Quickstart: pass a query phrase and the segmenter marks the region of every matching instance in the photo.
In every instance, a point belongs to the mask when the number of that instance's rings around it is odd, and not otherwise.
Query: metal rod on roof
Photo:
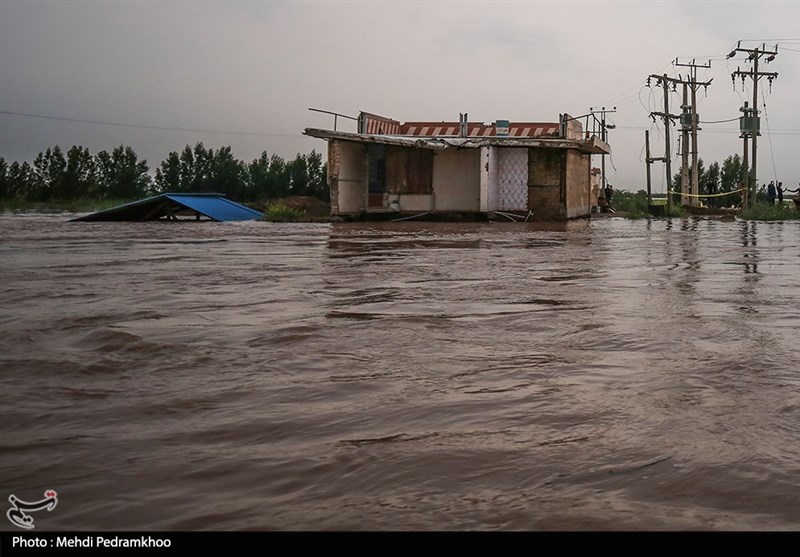
[[[334,131],[337,131],[338,117],[341,117],[353,120],[358,121],[358,118],[330,111],[323,110],[309,107],[309,110],[322,113],[334,115]]]

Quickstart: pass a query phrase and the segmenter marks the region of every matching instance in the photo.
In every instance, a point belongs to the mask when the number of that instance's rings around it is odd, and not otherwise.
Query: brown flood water
[[[161,223],[66,223],[66,215],[0,215],[0,433],[0,499],[38,500],[47,487],[58,491],[58,507],[34,515],[38,530],[796,530],[800,521],[800,224],[702,220],[638,221],[608,219],[557,224],[442,224],[409,222],[377,224]],[[2,530],[16,530],[2,515]]]

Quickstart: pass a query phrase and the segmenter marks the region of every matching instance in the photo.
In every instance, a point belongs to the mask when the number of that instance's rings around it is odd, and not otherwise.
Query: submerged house
[[[492,124],[469,122],[464,114],[459,122],[402,122],[363,112],[358,117],[358,133],[308,128],[303,134],[328,141],[328,183],[331,193],[331,214],[347,218],[375,218],[387,214],[430,215],[468,214],[478,217],[495,212],[524,215],[537,220],[562,220],[588,215],[596,201],[592,196],[591,154],[610,154],[610,147],[596,136],[588,137],[579,121],[564,113],[556,123],[518,123],[499,120]]]
[[[72,219],[70,221],[86,221],[90,222],[109,221],[158,221],[203,220],[220,222],[231,221],[253,220],[261,218],[262,213],[228,199],[222,193],[166,193],[111,208]]]

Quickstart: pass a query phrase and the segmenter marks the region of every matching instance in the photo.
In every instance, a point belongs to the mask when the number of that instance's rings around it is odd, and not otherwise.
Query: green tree
[[[196,171],[194,152],[190,146],[186,145],[180,156],[180,170],[179,191],[184,192],[190,192],[195,181]]]
[[[744,176],[741,157],[737,154],[729,156],[724,160],[720,170],[720,181],[719,192],[731,192],[742,187]],[[740,205],[742,202],[742,194],[738,193],[720,198],[720,206],[727,206]]]
[[[273,154],[270,159],[267,187],[270,197],[286,197],[289,193],[289,185],[290,181],[288,168],[284,159],[277,154]]]
[[[212,192],[214,188],[211,178],[211,168],[213,163],[214,153],[212,149],[206,149],[202,142],[198,142],[193,148],[187,145],[181,153],[179,157],[179,189],[176,191],[185,192]]]
[[[162,161],[159,168],[156,169],[154,184],[155,191],[161,193],[170,193],[183,191],[181,182],[182,174],[182,165],[180,157],[177,152],[170,152],[166,160]]]
[[[713,162],[703,176],[701,184],[701,192],[709,195],[713,195],[719,193],[720,177],[720,166],[717,162]],[[719,207],[724,203],[721,197],[709,197],[704,199],[704,203],[710,207]]]
[[[213,149],[206,149],[201,141],[194,146],[193,157],[194,165],[191,173],[192,178],[187,191],[196,192],[213,192],[215,188],[212,180],[211,167],[213,163],[214,154]]]
[[[40,178],[28,162],[21,163],[14,161],[9,167],[6,175],[7,185],[7,190],[6,197],[9,199],[33,199],[40,193],[41,187],[41,183]]]
[[[109,154],[106,150],[96,154],[97,180],[96,197],[116,199],[135,199],[145,196],[151,185],[149,173],[149,168],[146,161],[139,161],[135,152],[131,147],[120,145]]]
[[[5,160],[4,157],[0,156],[0,199],[7,199],[12,197],[9,193],[10,189],[10,183],[8,179],[8,165]]]
[[[287,168],[289,180],[289,191],[290,195],[307,195],[308,175],[308,168],[306,156],[298,153],[295,159],[288,164]]]
[[[225,194],[230,199],[241,200],[248,199],[247,171],[244,163],[233,156],[230,146],[219,148],[215,154],[209,149],[210,158],[207,170],[208,189]]]
[[[330,191],[327,182],[327,165],[322,162],[322,155],[314,150],[307,156],[307,169],[308,177],[307,194],[316,197],[325,201],[330,201]]]
[[[251,200],[258,201],[263,201],[272,197],[269,193],[269,170],[270,160],[266,151],[262,151],[261,155],[247,166],[247,176],[249,191],[251,196]]]
[[[32,163],[38,178],[31,189],[27,191],[25,198],[30,201],[48,201],[52,196],[60,194],[61,188],[61,182],[66,169],[67,163],[63,153],[59,145],[48,149],[43,153],[39,153]]]
[[[58,199],[70,200],[88,196],[91,192],[95,191],[96,172],[95,161],[88,149],[81,146],[73,146],[67,153],[65,170],[62,176],[59,186],[52,194]]]
[[[674,194],[673,199],[675,203],[681,203],[681,197],[680,193],[682,190],[682,177],[680,171],[673,177],[673,190],[678,193]],[[702,195],[704,192],[703,185],[706,178],[706,173],[703,161],[701,157],[698,161],[698,185],[701,192],[697,192]],[[689,170],[689,184],[693,183],[692,182],[693,169],[690,163]]]

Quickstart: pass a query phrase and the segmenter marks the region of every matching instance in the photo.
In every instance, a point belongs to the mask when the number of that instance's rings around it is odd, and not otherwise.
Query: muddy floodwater
[[[0,221],[0,497],[37,501],[48,488],[58,492],[58,507],[32,514],[40,530],[793,530],[800,529],[800,223],[598,219],[557,224],[416,222],[332,224],[212,223],[69,223],[66,215],[3,214]],[[1,530],[16,530],[6,518],[4,502]]]

